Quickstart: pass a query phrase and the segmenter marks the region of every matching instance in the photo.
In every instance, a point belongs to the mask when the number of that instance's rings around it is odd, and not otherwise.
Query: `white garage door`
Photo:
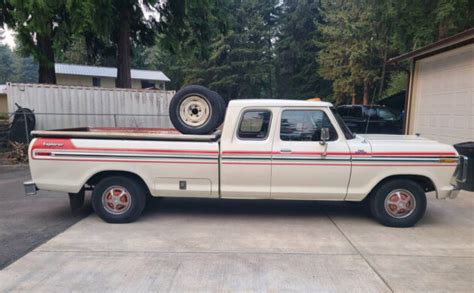
[[[437,140],[441,142],[452,144],[467,141],[474,141],[474,44],[466,46],[417,61],[415,68],[415,77],[413,87],[413,106],[410,116],[410,134],[418,133],[425,137]]]

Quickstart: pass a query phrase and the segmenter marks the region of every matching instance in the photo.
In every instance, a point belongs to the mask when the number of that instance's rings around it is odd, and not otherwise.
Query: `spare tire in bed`
[[[197,85],[190,85],[182,88],[174,95],[170,103],[169,113],[171,122],[175,128],[184,134],[207,134],[211,133],[221,125],[224,119],[226,104],[221,96],[205,87]]]

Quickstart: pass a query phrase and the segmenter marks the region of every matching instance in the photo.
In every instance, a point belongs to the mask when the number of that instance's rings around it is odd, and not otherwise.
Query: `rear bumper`
[[[25,191],[25,195],[36,195],[38,189],[36,185],[33,181],[27,181],[23,183]]]

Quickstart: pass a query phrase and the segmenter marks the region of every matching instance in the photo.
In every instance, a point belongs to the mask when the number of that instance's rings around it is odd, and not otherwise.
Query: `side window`
[[[98,77],[93,77],[92,80],[93,87],[100,87],[101,85],[101,79]]]
[[[266,110],[251,110],[244,113],[241,120],[237,134],[240,139],[250,139],[261,140],[265,139],[268,135],[271,117],[271,112]]]
[[[360,107],[354,107],[354,109],[353,116],[357,118],[362,118],[362,108]]]
[[[347,117],[349,117],[353,118],[355,114],[354,113],[354,107],[348,107],[346,114]]]
[[[325,112],[318,110],[284,110],[282,114],[280,130],[280,139],[284,141],[320,141],[321,133],[321,128],[329,128],[330,136],[330,141],[336,140],[338,136],[336,131]]]
[[[339,107],[338,106],[337,111],[341,116],[341,117],[345,117],[349,115],[347,115],[348,109],[347,107]]]

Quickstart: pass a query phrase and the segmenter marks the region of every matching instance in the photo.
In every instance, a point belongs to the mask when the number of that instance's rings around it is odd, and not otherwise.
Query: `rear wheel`
[[[377,220],[384,225],[394,227],[410,227],[416,224],[423,216],[425,212],[427,203],[425,194],[423,189],[420,185],[413,181],[405,179],[395,179],[385,183],[375,189],[369,200],[371,213],[374,217]]]
[[[143,185],[135,180],[124,176],[113,176],[101,180],[95,187],[92,194],[92,205],[96,213],[105,221],[111,223],[125,223],[134,221],[141,215],[146,203],[146,191]]]
[[[178,91],[172,99],[170,103],[169,115],[174,127],[184,134],[210,134],[222,124],[225,113],[225,103],[221,96],[205,87],[197,85],[191,85],[185,87]]]

